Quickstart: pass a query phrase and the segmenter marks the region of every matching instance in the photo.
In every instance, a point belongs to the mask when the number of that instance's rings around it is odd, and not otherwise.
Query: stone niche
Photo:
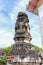
[[[40,63],[38,62],[13,62],[12,65],[40,65]]]

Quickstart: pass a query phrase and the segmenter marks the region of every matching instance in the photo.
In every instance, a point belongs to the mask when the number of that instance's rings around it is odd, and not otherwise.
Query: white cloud
[[[38,38],[33,38],[31,42],[32,44],[38,46],[38,47],[42,47],[41,41],[41,37],[36,37]]]
[[[0,47],[5,47],[10,45],[14,43],[13,38],[13,34],[12,33],[7,31],[8,30],[0,29],[1,33],[0,31]]]
[[[35,26],[30,30],[33,31],[36,29],[39,29],[39,24],[38,26]]]
[[[0,3],[0,11],[4,9],[5,6],[1,0]]]
[[[0,11],[0,23],[5,24],[7,24],[11,22],[10,18],[8,18],[10,17],[6,15],[6,16],[2,13]]]
[[[18,6],[22,7],[26,7],[26,6],[29,2],[29,0],[23,0],[19,2],[18,5]]]
[[[14,21],[14,20],[16,17],[18,12],[21,11],[26,11],[26,6],[29,2],[29,0],[19,0],[21,1],[17,2],[16,6],[14,3],[14,7],[13,7],[11,12],[9,13],[9,17],[10,16],[12,21]]]

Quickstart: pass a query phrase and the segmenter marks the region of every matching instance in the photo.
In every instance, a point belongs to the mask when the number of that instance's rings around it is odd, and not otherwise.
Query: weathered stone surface
[[[29,49],[33,46],[29,43],[21,42],[16,42],[18,43],[14,43],[16,44],[14,45],[11,53],[9,54],[16,55],[24,55],[25,53],[25,56],[28,56],[32,58],[38,59],[38,52],[34,51],[36,50]]]
[[[35,63],[37,62],[17,62],[19,63],[15,62],[14,61],[13,65],[40,65],[40,63],[39,62]]]
[[[27,31],[30,30],[30,27],[28,23],[29,22],[27,14],[22,12],[19,12],[16,23],[15,24],[15,32],[16,32],[14,37],[14,41],[16,38],[18,41],[18,37],[20,39],[21,37],[22,39],[25,38],[23,39],[28,38],[31,40],[32,39],[30,34],[31,33]]]

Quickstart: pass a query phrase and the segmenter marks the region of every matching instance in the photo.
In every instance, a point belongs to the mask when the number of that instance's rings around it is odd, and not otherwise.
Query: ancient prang
[[[16,63],[20,62],[20,63],[22,63],[22,64],[20,64],[20,65],[27,65],[26,63],[29,62],[31,63],[31,62],[35,62],[35,63],[38,62],[38,64],[37,65],[39,65],[40,62],[40,60],[39,60],[38,52],[37,52],[33,49],[33,45],[30,43],[32,39],[30,34],[30,26],[29,26],[29,20],[27,14],[23,12],[20,12],[18,13],[17,19],[15,24],[15,35],[14,35],[15,44],[13,45],[13,48],[11,52],[12,55],[14,55],[14,59],[13,59],[13,62],[14,64],[13,65],[15,65],[15,61]],[[31,65],[28,63],[28,65]],[[19,64],[16,64],[16,65],[19,65]],[[23,64],[23,63],[25,63]]]

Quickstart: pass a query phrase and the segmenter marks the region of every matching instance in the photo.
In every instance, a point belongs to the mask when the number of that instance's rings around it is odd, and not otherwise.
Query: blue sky
[[[32,39],[31,43],[40,47],[41,47],[41,40],[40,27],[40,20],[38,16],[29,12],[26,11],[26,7],[29,1],[30,0],[0,0],[0,48],[9,46],[10,45],[15,43],[13,39],[14,38],[15,30],[14,32],[15,28],[14,30],[15,24],[17,17],[18,12],[22,11],[27,13],[28,17],[30,22],[29,21],[30,26],[31,30],[30,28],[30,34],[31,32]]]

